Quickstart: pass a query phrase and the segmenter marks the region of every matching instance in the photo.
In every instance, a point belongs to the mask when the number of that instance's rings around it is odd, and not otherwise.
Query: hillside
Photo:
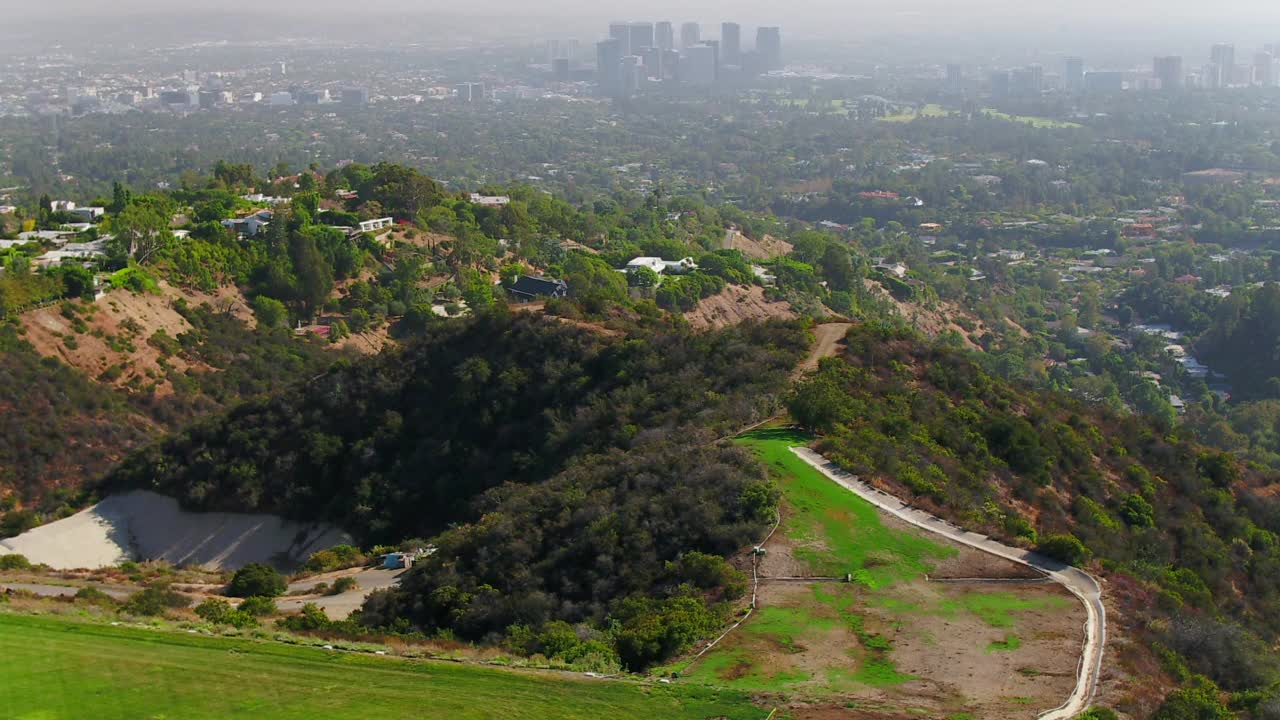
[[[1280,627],[1280,595],[1272,570],[1280,565],[1275,501],[1262,493],[1269,479],[1243,467],[1226,454],[1161,434],[1141,416],[1115,414],[1053,393],[1034,391],[995,379],[962,352],[939,347],[906,330],[870,325],[852,328],[842,357],[823,361],[819,372],[802,382],[790,404],[792,415],[823,434],[817,448],[841,466],[964,526],[1028,545],[1073,564],[1096,557],[1113,590],[1109,597],[1128,636],[1175,651],[1164,667],[1179,683],[1200,672],[1227,690],[1261,689],[1280,676],[1280,667],[1265,650]],[[1112,697],[1119,708],[1145,716],[1159,703],[1158,683],[1122,682]],[[1138,648],[1122,644],[1119,667],[1140,678],[1156,664]]]

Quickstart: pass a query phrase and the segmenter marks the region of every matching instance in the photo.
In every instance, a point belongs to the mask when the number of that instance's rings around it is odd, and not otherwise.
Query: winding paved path
[[[1083,712],[1089,707],[1097,688],[1106,636],[1105,609],[1101,600],[1101,588],[1094,578],[1083,571],[1035,553],[1005,545],[983,535],[966,531],[924,511],[910,507],[893,496],[875,488],[839,468],[820,454],[808,448],[793,447],[792,452],[830,479],[881,509],[911,524],[954,541],[1038,570],[1065,587],[1084,604],[1087,612],[1083,650],[1077,672],[1077,683],[1072,693],[1062,705],[1041,714],[1039,720],[1068,720]]]

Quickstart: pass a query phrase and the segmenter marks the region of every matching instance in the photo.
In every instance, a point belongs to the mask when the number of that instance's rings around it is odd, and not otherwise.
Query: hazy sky
[[[1159,32],[1163,25],[1198,20],[1280,23],[1280,3],[1273,0],[1077,0],[813,0],[695,0],[687,3],[676,0],[591,0],[487,0],[475,3],[446,0],[213,0],[44,0],[0,0],[5,18],[35,14],[150,12],[179,13],[190,10],[256,13],[266,12],[399,12],[416,14],[438,13],[503,16],[558,15],[569,16],[626,17],[631,15],[712,18],[731,16],[743,18],[744,22],[766,22],[784,25],[791,21],[806,22],[818,18],[844,21],[900,19],[905,26],[915,18],[974,24],[989,22],[1069,22],[1082,19],[1145,20],[1134,32]],[[1279,25],[1273,34],[1280,35]]]
[[[609,19],[692,20],[711,25],[730,18],[746,26],[780,25],[791,39],[805,35],[841,36],[953,34],[968,31],[980,33],[1026,33],[1028,45],[1046,36],[1103,34],[1146,46],[1155,38],[1179,36],[1196,43],[1225,39],[1243,44],[1280,42],[1280,0],[967,0],[552,0],[301,0],[0,0],[0,16],[6,24],[29,20],[77,16],[163,14],[171,17],[191,13],[243,15],[246,23],[283,15],[306,20],[312,28],[332,18],[335,28],[356,18],[366,22],[377,15],[423,18],[445,15],[478,18],[500,28],[538,32],[556,23],[587,37]]]

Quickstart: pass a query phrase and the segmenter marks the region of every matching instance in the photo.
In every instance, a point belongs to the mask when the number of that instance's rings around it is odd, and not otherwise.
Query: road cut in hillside
[[[351,542],[351,537],[336,527],[321,523],[301,523],[266,514],[184,512],[174,499],[144,490],[114,495],[77,514],[0,542],[0,553],[20,553],[34,563],[44,564],[56,569],[95,568],[113,566],[127,560],[164,560],[176,565],[201,566],[212,569],[235,569],[252,562],[265,562],[287,571],[295,569],[312,553],[331,546]]]

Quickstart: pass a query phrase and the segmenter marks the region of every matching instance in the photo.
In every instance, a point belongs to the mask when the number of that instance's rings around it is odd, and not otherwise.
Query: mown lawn
[[[144,720],[238,718],[281,720],[325,718],[507,718],[511,719],[692,718],[724,717],[744,720],[763,718],[769,713],[752,705],[744,694],[710,688],[579,679],[564,674],[537,674],[438,662],[409,661],[288,646],[274,642],[219,638],[79,622],[67,619],[0,613],[0,716],[9,720],[112,719]]]

